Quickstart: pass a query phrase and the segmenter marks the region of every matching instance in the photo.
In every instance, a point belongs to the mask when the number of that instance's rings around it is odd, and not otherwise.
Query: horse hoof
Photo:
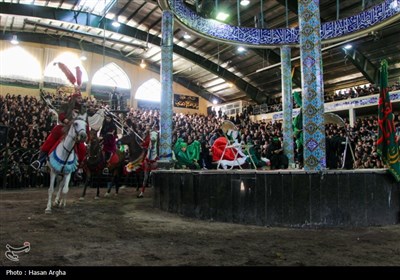
[[[45,212],[45,214],[51,214],[52,212],[52,210],[50,209],[46,209]]]
[[[94,199],[97,200],[99,199],[99,196],[95,196]]]
[[[104,197],[108,197],[109,195],[108,191],[107,193],[104,194]]]
[[[85,198],[84,197],[80,197],[79,200],[80,201],[84,201]]]
[[[137,198],[144,198],[144,196],[141,192],[138,196],[137,194]]]

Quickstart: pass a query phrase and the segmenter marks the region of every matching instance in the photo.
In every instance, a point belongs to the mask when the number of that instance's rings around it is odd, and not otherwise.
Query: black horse
[[[136,131],[132,128],[131,132],[118,140],[118,145],[128,145],[129,155],[128,161],[124,168],[125,173],[130,173],[135,175],[137,180],[136,185],[136,189],[138,192],[140,185],[139,178],[143,171],[142,165],[146,150],[141,146],[142,140]]]
[[[103,172],[104,168],[108,168],[110,175],[111,173],[112,178],[111,182],[107,182],[108,186],[105,196],[108,196],[114,183],[116,187],[116,194],[118,194],[120,182],[120,178],[122,174],[122,170],[124,163],[125,158],[125,154],[118,149],[117,150],[111,161],[111,163],[107,164],[104,158],[99,138],[98,138],[96,130],[90,130],[90,140],[87,158],[85,160],[84,165],[84,169],[86,176],[86,180],[82,195],[80,200],[83,200],[86,194],[86,190],[88,185],[93,187],[94,181],[94,177],[101,177],[106,175]],[[100,185],[98,182],[97,187],[97,191],[95,199],[99,199],[100,191],[99,189]]]

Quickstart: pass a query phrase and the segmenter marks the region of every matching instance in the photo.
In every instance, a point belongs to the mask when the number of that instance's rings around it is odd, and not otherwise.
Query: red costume
[[[66,66],[62,63],[58,63],[58,65],[72,84],[77,83],[77,86],[75,86],[75,92],[70,98],[68,104],[63,104],[61,108],[61,112],[59,114],[59,118],[60,124],[58,124],[54,127],[46,140],[40,148],[41,152],[49,154],[55,149],[65,133],[63,129],[66,124],[73,119],[73,111],[78,111],[81,115],[83,112],[83,107],[81,103],[81,95],[80,88],[82,80],[81,79],[82,73],[79,67],[76,67],[76,79]],[[84,142],[78,142],[75,147],[75,152],[77,155],[79,163],[82,163],[85,157],[86,153],[86,147]],[[88,137],[89,135],[89,128],[88,123],[86,128],[87,132]]]
[[[213,161],[217,161],[221,160],[222,155],[224,152],[224,157],[222,159],[231,161],[235,160],[235,155],[237,154],[237,150],[234,148],[229,148],[225,149],[226,145],[229,144],[227,138],[225,137],[218,137],[214,142],[212,148],[211,146],[212,155],[212,159]],[[224,149],[225,150],[225,154],[224,151]]]

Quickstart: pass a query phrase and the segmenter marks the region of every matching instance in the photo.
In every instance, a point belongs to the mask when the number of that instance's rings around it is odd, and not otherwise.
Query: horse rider
[[[108,113],[106,113],[100,133],[100,137],[103,141],[103,157],[106,164],[106,166],[103,171],[103,173],[108,173],[109,171],[107,166],[108,166],[112,158],[112,157],[116,152],[117,132],[117,128],[113,120],[111,115]]]
[[[40,169],[46,160],[49,153],[54,149],[61,139],[64,134],[64,127],[68,126],[73,119],[73,113],[77,113],[80,114],[84,113],[84,107],[82,103],[82,97],[80,92],[75,92],[70,98],[69,102],[61,105],[60,113],[58,117],[60,123],[55,126],[45,141],[40,148],[40,151],[38,160],[34,161],[31,166],[35,169]],[[77,151],[79,166],[82,163],[86,154],[86,147],[84,142],[78,142],[76,151]],[[88,134],[88,127],[87,132]]]
[[[45,141],[40,148],[39,158],[30,165],[36,170],[40,169],[46,160],[47,156],[54,150],[64,134],[64,127],[68,126],[73,119],[73,114],[84,114],[87,108],[84,106],[80,88],[81,82],[81,76],[82,74],[78,66],[76,69],[77,76],[76,79],[66,66],[62,63],[58,63],[58,65],[73,85],[77,81],[77,85],[74,85],[74,94],[70,95],[68,103],[61,104],[59,115],[58,113],[59,122],[61,122],[55,126]],[[75,150],[76,154],[77,152],[79,166],[81,166],[86,154],[86,147],[84,141],[77,143]],[[87,135],[89,135],[89,128],[88,124],[86,128],[87,132]]]
[[[146,150],[145,156],[142,163],[144,174],[144,178],[142,186],[142,189],[140,193],[137,197],[142,199],[146,187],[148,186],[150,177],[150,171],[157,169],[157,161],[159,158],[159,125],[155,122],[151,129],[149,123],[146,127],[145,137],[141,146]]]

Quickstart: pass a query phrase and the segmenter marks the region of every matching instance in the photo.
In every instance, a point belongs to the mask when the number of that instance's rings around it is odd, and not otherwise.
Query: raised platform
[[[154,195],[154,206],[163,210],[176,213],[195,218],[265,226],[285,226],[292,227],[315,226],[363,226],[396,224],[400,222],[400,185],[384,170],[374,170],[343,171],[339,170],[320,172],[310,172],[289,170],[271,171],[238,170],[228,171],[223,170],[197,171],[175,170],[161,170],[153,171]]]

